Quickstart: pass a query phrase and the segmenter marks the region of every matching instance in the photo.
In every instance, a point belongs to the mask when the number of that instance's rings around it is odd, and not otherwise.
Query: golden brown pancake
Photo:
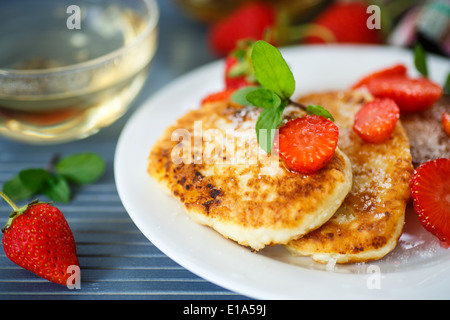
[[[152,149],[149,158],[148,173],[182,203],[190,217],[201,224],[212,227],[224,236],[246,246],[259,250],[267,245],[284,244],[319,227],[331,217],[339,207],[351,188],[352,175],[350,161],[338,148],[334,157],[328,165],[314,175],[303,175],[286,170],[282,162],[275,157],[268,157],[257,143],[255,125],[261,109],[257,108],[233,106],[226,102],[205,105],[184,115],[173,126],[169,127]],[[301,111],[297,109],[288,113],[291,118],[301,116]]]
[[[356,92],[332,92],[308,95],[299,100],[305,104],[316,104],[321,105],[331,112],[340,131],[338,146],[346,153],[352,163],[353,175],[353,184],[350,192],[337,212],[327,223],[297,240],[290,242],[286,247],[292,254],[302,256],[311,256],[313,260],[322,263],[333,261],[340,263],[362,262],[379,259],[394,249],[403,229],[406,205],[409,199],[409,181],[413,171],[409,146],[408,138],[402,124],[398,122],[391,138],[386,142],[376,145],[363,142],[356,133],[352,130],[354,115],[365,102],[373,99],[368,93]]]

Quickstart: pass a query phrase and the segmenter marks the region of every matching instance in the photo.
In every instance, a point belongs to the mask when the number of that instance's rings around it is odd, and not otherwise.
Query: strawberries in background
[[[367,20],[370,15],[366,12],[367,10],[368,4],[361,2],[336,2],[328,7],[322,12],[319,15],[312,23],[326,28],[334,34],[337,43],[372,44],[379,44],[383,42],[383,39],[379,29],[369,29],[367,26]],[[305,39],[305,44],[317,44],[324,43],[325,40],[316,36],[310,36]]]
[[[225,56],[235,49],[238,41],[244,39],[263,40],[267,31],[267,30],[274,27],[276,23],[276,14],[274,9],[271,5],[264,3],[249,3],[239,8],[223,20],[212,26],[209,36],[209,43],[213,51],[220,56]]]

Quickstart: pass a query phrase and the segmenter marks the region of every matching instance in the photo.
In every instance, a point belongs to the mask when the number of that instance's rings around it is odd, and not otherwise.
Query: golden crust
[[[299,239],[289,243],[286,248],[295,255],[304,255],[311,256],[315,261],[326,263],[332,259],[339,263],[361,262],[379,259],[394,249],[403,229],[405,209],[410,196],[409,183],[413,170],[407,134],[399,120],[391,138],[384,143],[376,145],[364,143],[355,133],[352,129],[354,115],[364,102],[371,100],[371,96],[363,92],[330,92],[321,94],[312,94],[299,99],[304,104],[318,104],[323,106],[332,113],[340,130],[339,146],[347,155],[352,163],[353,175],[353,184],[352,189],[335,215],[321,227]]]
[[[256,140],[255,124],[261,109],[235,107],[224,102],[206,105],[199,109],[190,111],[167,130],[152,149],[149,158],[148,173],[165,187],[182,203],[193,220],[212,227],[226,237],[258,250],[267,245],[285,243],[319,227],[330,218],[341,204],[351,187],[352,176],[350,163],[345,155],[338,149],[332,161],[324,168],[314,175],[303,175],[286,170],[280,161],[263,154]],[[173,133],[180,128],[184,129],[185,137],[191,138],[172,141]],[[221,144],[225,133],[237,142],[232,147]],[[204,138],[200,143],[192,137],[194,133],[201,130]],[[173,161],[173,150],[179,150],[174,154],[180,154],[184,161],[177,163]],[[289,111],[289,117],[298,117],[301,113],[298,109]],[[214,130],[214,139],[207,139],[209,129]],[[197,121],[201,121],[201,128],[195,126]]]

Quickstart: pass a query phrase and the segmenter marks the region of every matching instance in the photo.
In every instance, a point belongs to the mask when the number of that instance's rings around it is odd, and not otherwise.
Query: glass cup
[[[60,143],[87,137],[110,125],[124,114],[145,83],[150,63],[156,51],[159,10],[155,0],[80,0],[75,2],[64,0],[1,0],[0,5],[0,134],[11,139],[34,144]]]

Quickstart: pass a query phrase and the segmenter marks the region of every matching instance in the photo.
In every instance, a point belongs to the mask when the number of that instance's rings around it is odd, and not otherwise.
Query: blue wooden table
[[[159,47],[146,85],[126,116],[110,127],[87,139],[55,146],[33,146],[10,141],[0,138],[0,187],[22,169],[45,166],[54,154],[68,155],[80,152],[95,152],[102,156],[107,162],[106,174],[97,183],[84,187],[77,192],[72,202],[65,205],[58,205],[68,221],[76,239],[78,254],[82,272],[81,289],[70,290],[64,286],[54,284],[40,278],[14,264],[5,256],[3,248],[0,249],[0,299],[185,299],[243,299],[247,298],[211,283],[197,276],[174,262],[144,237],[135,225],[124,208],[117,193],[113,172],[115,147],[122,129],[130,115],[157,91],[179,76],[193,69],[216,59],[207,46],[206,27],[194,22],[187,17],[172,3],[166,0],[159,0],[161,14]],[[0,222],[2,226],[6,223],[10,208],[3,200],[0,204]]]

